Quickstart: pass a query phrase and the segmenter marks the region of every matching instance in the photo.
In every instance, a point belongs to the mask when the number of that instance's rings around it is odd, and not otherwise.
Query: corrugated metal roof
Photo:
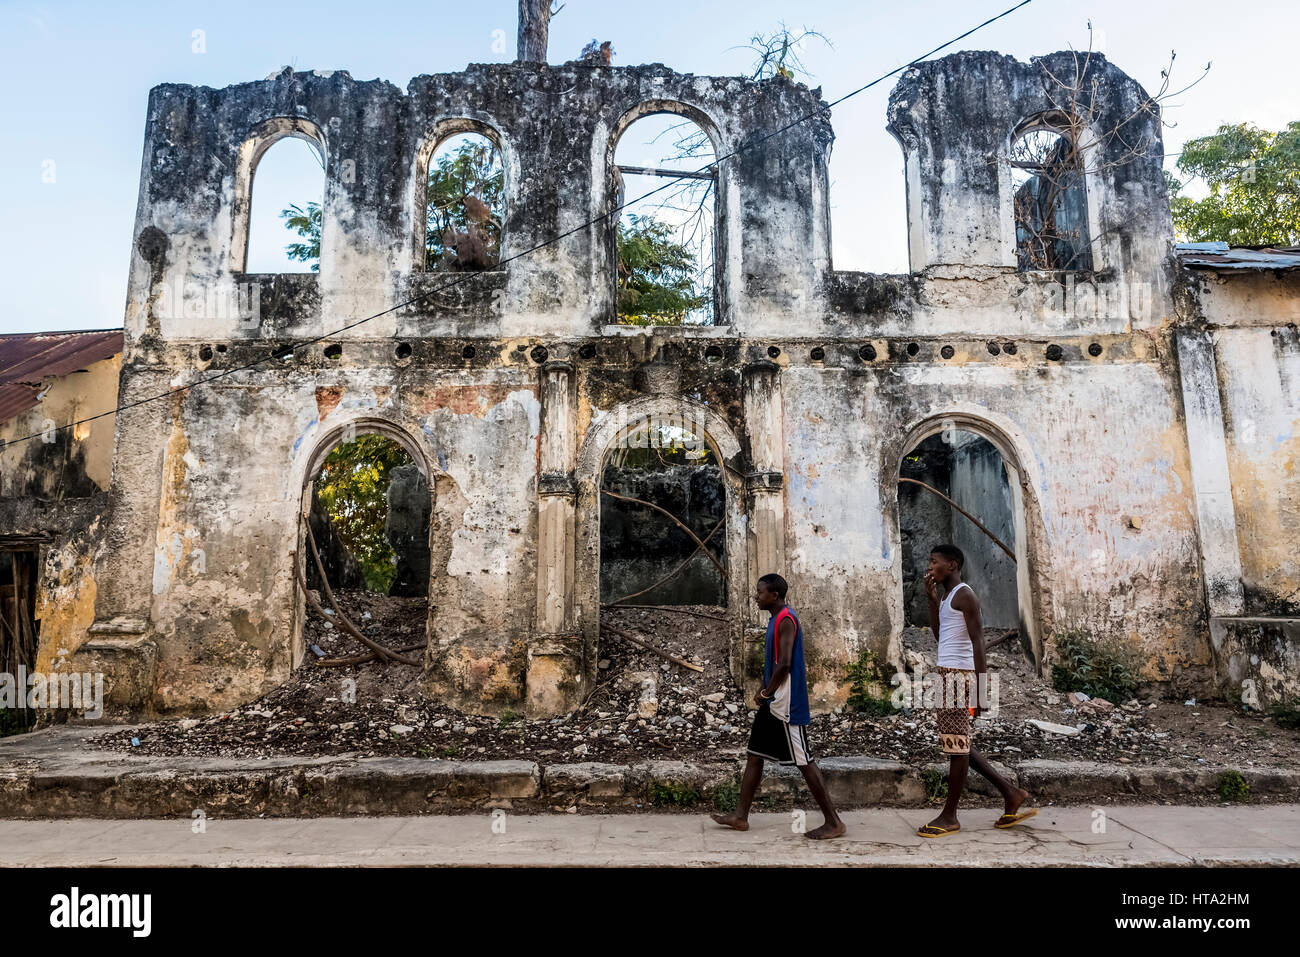
[[[1219,271],[1263,271],[1300,269],[1300,247],[1231,247],[1225,242],[1176,243],[1176,248],[1184,265],[1193,268],[1201,268]]]
[[[123,347],[123,330],[119,329],[66,332],[23,333],[0,335],[0,421],[6,421],[38,404],[44,379],[70,374],[120,353]]]

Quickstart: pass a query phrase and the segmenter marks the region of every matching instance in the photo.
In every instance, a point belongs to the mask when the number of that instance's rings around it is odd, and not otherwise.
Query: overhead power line
[[[722,163],[758,146],[808,120],[826,113],[837,106],[1028,5],[1032,0],[1021,1],[929,51],[814,110],[805,113],[783,125],[743,144],[694,171],[683,171],[676,177],[633,199],[612,207],[604,213],[501,260],[497,265],[504,266],[556,243],[595,224],[608,219],[621,210],[648,198],[686,179],[698,178],[711,172]],[[258,359],[165,391],[117,406],[113,409],[51,429],[14,439],[5,444],[5,448],[65,430],[153,402],[274,361],[284,361],[300,349],[331,339],[342,333],[419,302],[444,290],[474,279],[479,273],[463,273],[421,294],[321,335],[282,347]]]

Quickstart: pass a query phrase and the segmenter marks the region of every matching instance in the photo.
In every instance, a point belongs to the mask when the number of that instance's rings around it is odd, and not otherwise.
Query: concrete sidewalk
[[[916,827],[934,817],[934,809],[845,811],[848,836],[820,844],[792,832],[792,814],[756,814],[746,834],[720,828],[702,814],[528,815],[508,812],[418,817],[208,820],[205,833],[193,833],[190,819],[123,821],[84,819],[52,821],[0,821],[0,866],[415,866],[438,865],[543,866],[874,865],[1109,866],[1211,864],[1300,865],[1300,804],[1228,808],[1137,805],[1104,809],[1104,832],[1093,831],[1098,812],[1089,807],[1046,807],[1027,824],[1002,832],[991,827],[996,811],[975,808],[964,813],[962,833],[930,841],[913,835]],[[814,811],[807,816],[809,828],[821,821]]]

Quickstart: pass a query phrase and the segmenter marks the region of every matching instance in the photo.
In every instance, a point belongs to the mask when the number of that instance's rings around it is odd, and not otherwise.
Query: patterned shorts
[[[943,691],[940,708],[935,712],[942,751],[946,754],[969,754],[972,725],[970,706],[976,703],[975,671],[939,666],[937,670]],[[961,688],[964,683],[965,689],[964,705]],[[963,705],[954,708],[949,705]]]

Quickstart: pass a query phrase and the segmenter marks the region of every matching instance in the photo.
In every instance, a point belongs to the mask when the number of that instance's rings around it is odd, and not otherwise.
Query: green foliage
[[[322,207],[318,202],[309,202],[305,211],[295,204],[280,212],[280,217],[285,220],[285,227],[306,239],[306,243],[292,243],[287,248],[287,257],[292,260],[312,263],[311,270],[318,273],[321,248]]]
[[[518,721],[520,716],[512,710],[506,709],[501,714],[498,719],[498,726],[503,729],[509,727],[513,724]]]
[[[947,775],[934,768],[928,767],[921,772],[927,800],[934,804],[941,804],[946,801],[948,794],[948,782]]]
[[[1300,698],[1292,698],[1274,705],[1270,710],[1270,715],[1278,726],[1290,730],[1300,730]]]
[[[712,797],[714,809],[726,813],[735,810],[738,805],[741,787],[739,778],[733,778],[723,783],[718,785],[713,790]]]
[[[462,232],[468,228],[466,197],[478,199],[488,208],[490,218],[478,225],[487,240],[489,254],[494,261],[499,255],[504,205],[504,171],[495,145],[484,138],[464,141],[431,164],[426,189],[426,260],[431,267],[443,261],[443,235],[449,227]],[[293,204],[279,214],[287,227],[306,241],[287,246],[287,256],[292,260],[312,263],[311,269],[318,272],[321,250],[322,206],[311,201],[305,209]]]
[[[486,205],[491,218],[478,224],[485,236],[490,260],[494,262],[499,258],[501,234],[504,216],[505,181],[504,172],[497,146],[483,136],[464,141],[437,158],[430,166],[426,189],[426,261],[431,269],[444,260],[443,237],[447,230],[462,232],[468,230],[471,219],[467,212],[466,201],[470,196]]]
[[[1131,652],[1117,641],[1096,641],[1080,630],[1065,630],[1055,635],[1056,662],[1051,666],[1052,686],[1059,692],[1083,692],[1092,697],[1101,697],[1114,703],[1121,703],[1132,698],[1138,686],[1136,661]]]
[[[386,534],[387,494],[393,469],[411,463],[410,455],[393,440],[378,434],[366,434],[334,448],[315,480],[316,493],[343,543],[361,566],[368,589],[386,594],[396,577],[396,556]]]
[[[1300,121],[1294,121],[1277,134],[1249,124],[1222,125],[1215,134],[1187,142],[1176,164],[1181,174],[1203,179],[1210,193],[1199,201],[1179,194],[1185,184],[1168,175],[1174,224],[1179,238],[1189,241],[1223,241],[1235,245],[1300,245]]]
[[[696,287],[696,256],[685,246],[673,240],[673,227],[650,216],[628,215],[626,222],[618,223],[618,274],[617,297],[618,319],[623,323],[638,325],[679,325],[684,323],[689,313],[702,309],[711,302],[711,297],[700,293]]]
[[[1217,790],[1221,800],[1226,802],[1244,800],[1248,798],[1250,789],[1249,785],[1239,771],[1233,769],[1224,772],[1219,778]]]
[[[651,803],[656,806],[690,806],[698,803],[701,797],[699,789],[692,785],[682,783],[671,779],[664,781],[656,781],[651,784],[650,791]]]
[[[879,661],[875,653],[867,649],[863,649],[857,660],[845,666],[843,678],[850,683],[847,705],[857,712],[875,716],[884,716],[894,713],[895,709],[889,697],[879,697],[873,692],[876,686],[889,687],[890,676],[887,670]]]

